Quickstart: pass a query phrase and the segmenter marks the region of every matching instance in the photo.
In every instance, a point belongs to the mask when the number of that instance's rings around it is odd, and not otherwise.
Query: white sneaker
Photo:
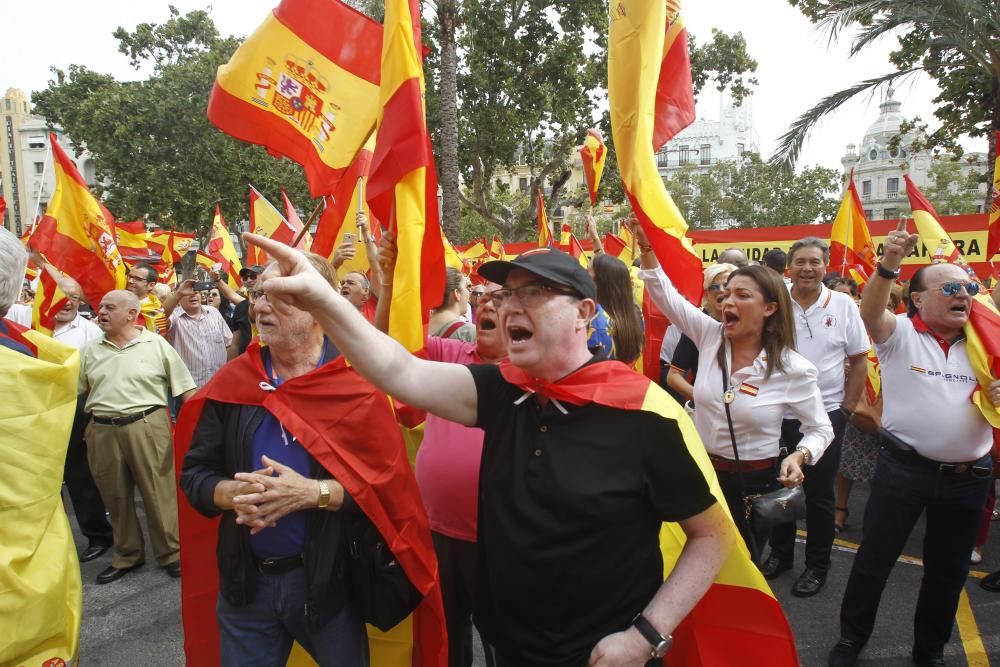
[[[975,564],[980,564],[982,561],[982,555],[978,549],[974,548],[972,551],[970,558],[970,563]]]

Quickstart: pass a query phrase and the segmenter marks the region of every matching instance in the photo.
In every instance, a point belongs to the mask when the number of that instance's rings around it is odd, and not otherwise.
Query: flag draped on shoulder
[[[38,285],[33,302],[32,313],[32,328],[46,335],[51,336],[56,326],[55,316],[68,302],[69,298],[59,286],[51,268],[44,266],[39,275]]]
[[[207,248],[207,254],[214,260],[222,265],[221,272],[228,276],[228,282],[231,287],[235,288],[240,285],[239,273],[243,268],[218,204],[213,220],[211,233]]]
[[[78,281],[88,302],[95,306],[108,291],[124,288],[126,281],[126,270],[115,240],[114,221],[111,215],[90,192],[85,182],[70,159],[59,145],[53,132],[49,137],[54,160],[55,192],[29,241],[29,246],[38,251],[52,264]]]
[[[208,119],[223,131],[243,141],[263,145],[274,154],[286,156],[303,166],[313,198],[333,192],[374,126],[378,109],[379,75],[378,51],[372,47],[382,42],[382,26],[338,0],[283,0],[235,53],[227,64],[220,66],[207,108]]]
[[[597,194],[602,176],[607,152],[603,137],[598,129],[589,129],[583,145],[579,149],[586,183],[592,206],[596,204]]]
[[[17,331],[30,355],[0,344],[0,396],[18,398],[0,401],[0,475],[4,481],[0,486],[0,623],[0,665],[76,665],[82,610],[82,590],[80,572],[72,532],[62,500],[61,491],[67,445],[76,407],[79,352],[36,331]],[[0,320],[0,337],[5,337],[5,328],[16,326]]]
[[[388,333],[411,352],[424,347],[424,329],[430,309],[439,306],[444,287],[445,267],[438,214],[436,172],[426,120],[424,97],[425,86],[421,57],[420,0],[386,0],[381,62],[380,113],[378,121],[375,147],[367,189],[367,199],[374,217],[394,231],[397,245],[397,256],[392,285],[392,302],[389,315]]]
[[[373,154],[375,137],[373,133],[355,159],[334,193],[326,197],[326,207],[320,216],[312,244],[312,251],[331,260],[334,252],[343,239],[344,233],[356,233],[356,215],[359,208],[369,216],[370,226],[373,232],[379,227],[371,218],[370,208],[364,198],[363,179],[368,178]],[[348,271],[359,271],[365,274],[370,269],[366,252],[356,252],[354,258],[346,260],[341,269],[341,273]]]
[[[992,186],[992,200],[988,220],[988,235],[985,255],[986,261],[991,261],[994,256],[1000,252],[1000,132],[995,132],[995,150],[997,154],[995,162]],[[993,272],[1000,281],[1000,272],[995,266]]]
[[[971,399],[994,429],[1000,429],[1000,409],[991,403],[987,390],[991,383],[1000,378],[1000,315],[989,298],[984,295],[978,295],[973,301],[969,317],[963,329],[967,342],[967,352],[978,384],[972,395]]]
[[[431,540],[430,529],[415,480],[388,398],[339,358],[284,383],[274,391],[264,391],[260,385],[268,380],[259,343],[253,342],[245,353],[228,364],[182,408],[177,427],[174,454],[176,471],[179,475],[206,402],[259,406],[270,412],[345,489],[377,528],[411,581],[424,597],[412,616],[412,661],[406,667],[444,667],[447,663],[444,619],[436,557]],[[219,652],[215,605],[218,589],[218,567],[215,553],[219,520],[202,517],[187,501],[178,502],[182,557],[186,567],[182,583],[182,617],[188,666],[217,664]],[[402,667],[401,663],[378,659],[377,648],[371,663]]]
[[[679,291],[693,303],[700,304],[702,289],[702,263],[686,235],[687,225],[667,191],[657,170],[655,154],[668,140],[694,120],[695,114],[686,32],[678,1],[652,2],[645,0],[620,0],[612,5],[609,17],[609,98],[613,136],[622,183],[635,214],[643,228],[661,265]]]
[[[538,233],[538,247],[555,247],[555,242],[545,209],[545,204],[543,195],[540,188],[537,194],[537,211]]]
[[[673,643],[665,664],[675,667],[739,664],[743,667],[792,667],[798,665],[795,643],[787,619],[760,572],[753,563],[734,523],[730,520],[725,528],[733,535],[735,543],[713,584],[695,607],[673,632]],[[677,424],[689,453],[699,467],[711,492],[729,517],[728,508],[709,458],[693,423],[682,407],[654,382],[617,361],[607,361],[589,364],[556,382],[546,382],[532,377],[506,360],[499,368],[506,381],[523,389],[574,405],[593,403],[625,410],[641,410]],[[668,576],[676,564],[686,541],[685,533],[677,523],[663,523],[660,533],[660,546],[664,563],[664,575]]]
[[[847,188],[831,230],[829,267],[834,270],[840,271],[841,275],[847,275],[851,269],[860,269],[865,276],[870,276],[875,269],[876,255],[875,247],[870,234],[861,201],[854,183],[852,169]]]

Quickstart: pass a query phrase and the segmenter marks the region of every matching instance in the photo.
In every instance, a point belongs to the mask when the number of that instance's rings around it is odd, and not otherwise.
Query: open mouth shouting
[[[508,324],[506,328],[507,337],[511,348],[515,348],[526,344],[533,336],[533,332],[527,327],[517,324]]]

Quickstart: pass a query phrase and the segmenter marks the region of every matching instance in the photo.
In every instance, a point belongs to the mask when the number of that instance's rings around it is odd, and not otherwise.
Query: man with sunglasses
[[[670,646],[670,635],[710,587],[735,543],[735,528],[711,492],[685,440],[698,437],[680,408],[656,387],[626,368],[594,358],[586,347],[589,323],[596,310],[594,282],[574,258],[553,248],[534,248],[511,262],[493,261],[479,267],[480,276],[505,286],[491,293],[507,343],[509,363],[466,366],[421,360],[368,324],[352,305],[321,282],[303,255],[257,235],[245,236],[278,260],[280,275],[263,284],[270,298],[310,310],[355,369],[391,395],[449,420],[485,430],[479,489],[478,537],[479,563],[475,620],[485,639],[496,649],[496,665],[632,665],[657,664]],[[645,410],[614,407],[622,375],[643,381],[642,387],[662,401],[673,418]],[[676,522],[687,539],[665,582],[658,535],[663,521]]]
[[[796,350],[816,366],[822,400],[834,430],[834,439],[814,466],[806,460],[804,490],[806,497],[806,529],[805,568],[792,587],[793,596],[804,597],[815,595],[824,587],[831,564],[831,554],[835,533],[835,481],[841,459],[841,446],[847,421],[853,413],[863,389],[867,370],[866,358],[870,343],[856,305],[849,296],[829,289],[822,282],[829,263],[830,251],[826,242],[816,237],[806,237],[795,242],[789,250],[787,260],[791,278],[792,317],[796,330]],[[771,579],[793,566],[796,523],[789,523],[773,530],[770,538],[771,552],[761,568],[766,578]],[[796,448],[802,438],[800,421],[786,416],[782,424],[781,443],[790,452]]]
[[[915,612],[912,658],[918,666],[944,666],[943,651],[951,635],[960,595],[968,574],[969,561],[992,476],[992,428],[970,397],[977,385],[963,332],[978,288],[963,268],[952,264],[933,264],[917,270],[910,283],[910,305],[907,315],[893,315],[885,309],[893,282],[898,276],[901,262],[915,247],[919,237],[906,233],[904,222],[886,238],[884,255],[863,293],[861,313],[880,361],[883,392],[882,441],[865,518],[862,540],[846,587],[841,610],[841,638],[829,654],[830,667],[856,665],[858,654],[872,633],[882,590],[916,522],[926,509],[926,537],[924,541],[924,572]],[[993,405],[1000,405],[1000,380],[985,388]]]

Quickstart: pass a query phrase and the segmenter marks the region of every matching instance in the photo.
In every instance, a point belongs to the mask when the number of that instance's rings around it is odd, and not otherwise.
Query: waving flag
[[[992,201],[989,215],[988,236],[985,256],[987,261],[991,261],[994,256],[1000,252],[1000,132],[996,132],[995,137],[995,150],[997,154],[994,166],[992,189]],[[994,273],[999,281],[1000,274],[994,266]]]
[[[55,316],[67,303],[69,299],[59,286],[51,268],[47,266],[40,272],[38,284],[33,303],[32,314],[32,328],[51,337],[56,326]]]
[[[585,178],[592,206],[596,204],[597,195],[607,155],[607,151],[600,131],[596,129],[589,129],[583,145],[579,149]]]
[[[218,203],[213,221],[212,230],[207,249],[209,257],[222,265],[222,272],[227,275],[229,285],[235,288],[240,285],[239,273],[243,268],[221,212]]]
[[[444,288],[445,267],[437,205],[437,180],[424,106],[424,79],[421,59],[420,4],[418,0],[386,0],[381,62],[380,113],[367,195],[374,217],[394,231],[397,244],[397,260],[392,281],[392,302],[389,317],[388,333],[412,352],[424,346],[424,329],[430,309],[439,305]]]
[[[565,246],[569,245],[572,234],[572,228],[570,224],[564,222],[561,226],[561,230],[559,245],[561,246]]]
[[[686,235],[687,226],[680,212],[666,190],[657,170],[655,154],[668,140],[694,120],[695,112],[687,45],[687,35],[678,1],[650,2],[643,0],[619,0],[612,5],[610,16],[608,67],[609,75],[609,97],[613,135],[622,182],[633,211],[641,224],[661,265],[679,291],[693,303],[700,303],[703,286],[700,259]]]
[[[948,234],[944,229],[934,208],[907,174],[904,179],[915,225],[921,241],[927,249],[931,259],[931,263],[939,263],[943,262],[958,264],[972,275],[971,269],[958,249]]]
[[[489,253],[492,258],[498,260],[506,260],[507,256],[503,245],[499,236],[494,235]]]
[[[461,271],[465,271],[466,265],[456,251],[454,247],[444,234],[442,230],[442,242],[445,252],[445,265]]]
[[[150,247],[148,243],[148,233],[144,222],[140,221],[131,222],[115,222],[116,240],[119,250],[124,260],[131,265],[139,261],[150,261]],[[159,252],[153,262],[159,262]]]
[[[356,158],[333,194],[327,197],[326,208],[320,216],[311,250],[331,260],[336,247],[342,242],[344,233],[357,233],[356,214],[360,206],[369,217],[371,230],[374,234],[380,228],[371,218],[370,210],[364,196],[363,179],[368,177],[373,154],[375,137],[374,132]],[[367,254],[360,251],[355,253],[355,257],[346,261],[343,266],[343,271],[359,271],[366,274],[369,269]]]
[[[300,233],[303,227],[303,223],[293,205],[287,195],[283,188],[281,191],[285,212],[285,219],[294,231],[296,236]],[[307,230],[299,240],[295,247],[304,251],[309,251],[311,247],[312,238]]]
[[[545,202],[540,188],[537,194],[538,237],[538,247],[554,247],[555,243],[545,210]]]
[[[1000,429],[1000,409],[993,405],[989,398],[987,390],[991,383],[1000,378],[1000,316],[990,299],[983,294],[974,298],[969,317],[963,329],[967,339],[967,351],[978,385],[971,399],[994,429]]]
[[[852,169],[847,188],[831,230],[829,267],[847,276],[849,269],[859,267],[864,275],[870,275],[874,271],[877,259],[874,244],[871,237],[860,199],[854,183]]]
[[[382,26],[338,0],[284,0],[235,53],[227,65],[220,66],[207,108],[208,119],[223,131],[243,141],[264,145],[273,154],[286,156],[303,166],[313,198],[333,192],[374,126],[379,104],[379,63],[376,46],[382,42]]]
[[[44,255],[49,262],[78,281],[88,302],[96,305],[108,291],[123,288],[126,282],[126,270],[115,240],[114,221],[111,215],[90,192],[75,166],[60,146],[53,132],[49,137],[54,160],[56,186],[54,195],[48,205],[44,216],[29,240],[29,246]]]
[[[296,231],[293,227],[276,208],[261,193],[251,186],[250,191],[250,227],[254,233],[268,237],[290,246],[294,240]],[[267,264],[266,254],[254,246],[247,246],[246,261],[247,266]]]

